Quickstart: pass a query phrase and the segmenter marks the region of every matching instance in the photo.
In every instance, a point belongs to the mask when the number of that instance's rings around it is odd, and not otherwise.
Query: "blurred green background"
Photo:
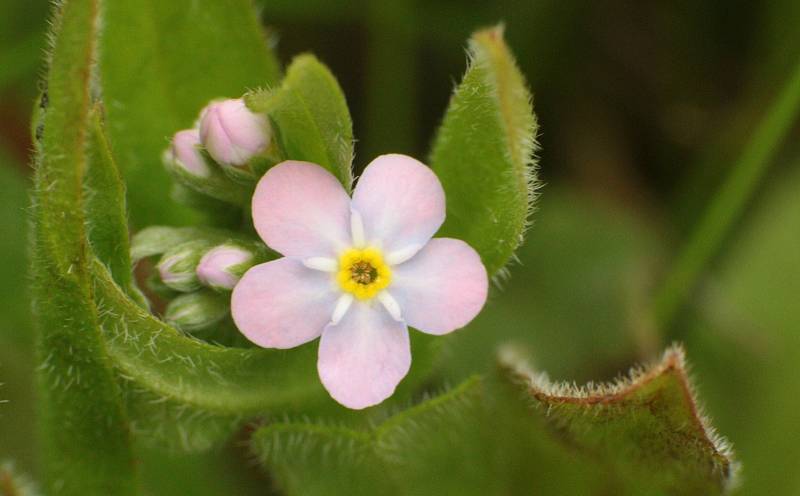
[[[577,0],[336,2],[317,0],[259,0],[257,6],[284,62],[297,53],[310,50],[331,67],[345,90],[354,120],[358,168],[383,151],[401,152],[424,158],[454,85],[464,70],[464,43],[473,29],[504,20],[507,39],[532,87],[540,126],[542,194],[531,230],[508,279],[476,322],[452,338],[442,374],[451,383],[490,366],[494,346],[507,341],[521,342],[552,378],[579,382],[612,378],[675,340],[685,342],[700,396],[713,423],[731,440],[744,467],[740,494],[800,494],[800,429],[797,424],[800,407],[800,141],[797,127],[782,145],[765,178],[673,325],[659,330],[648,317],[654,294],[690,231],[744,147],[764,111],[800,59],[800,3],[795,0],[763,2],[704,0],[582,2]],[[43,60],[48,3],[43,0],[5,0],[0,3],[0,261],[0,459],[13,458],[24,471],[36,475],[32,341],[25,273],[30,140],[29,119]],[[155,494],[227,494],[223,488],[238,487],[236,494],[257,494],[264,486],[257,471],[238,464],[225,452],[192,457],[146,453],[160,462],[146,465],[146,479],[174,485]]]

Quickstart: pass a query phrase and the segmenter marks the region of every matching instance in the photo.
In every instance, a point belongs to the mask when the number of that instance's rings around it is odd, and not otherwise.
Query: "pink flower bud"
[[[229,245],[220,245],[207,252],[200,261],[197,267],[197,275],[202,283],[213,288],[230,290],[234,287],[244,273],[252,264],[254,258],[252,253],[240,247]]]
[[[251,112],[246,106],[242,99],[229,99],[210,103],[202,112],[200,119],[200,139],[208,152],[214,160],[223,165],[240,166],[244,165],[256,155],[267,149],[270,143],[271,135],[271,129],[265,116]]]
[[[205,178],[210,176],[211,171],[202,154],[200,149],[201,145],[199,132],[196,128],[179,131],[174,135],[170,148],[165,151],[164,158],[165,162],[170,166],[182,169],[192,175]]]

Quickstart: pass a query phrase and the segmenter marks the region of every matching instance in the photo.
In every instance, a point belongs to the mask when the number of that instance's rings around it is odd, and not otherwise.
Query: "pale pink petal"
[[[336,257],[338,251],[350,245],[350,199],[342,186],[336,178],[320,166],[308,162],[286,161],[271,168],[260,180],[256,188],[252,202],[252,214],[256,230],[267,245],[283,255],[297,257]]]
[[[434,238],[410,260],[392,268],[392,284],[388,290],[397,301],[401,309],[402,316],[408,325],[426,333],[439,335],[447,333],[466,325],[480,312],[487,298],[488,286],[487,272],[475,250],[463,241],[449,238]]]
[[[359,409],[378,404],[393,394],[397,385],[409,370],[411,359],[408,331],[404,323],[393,320],[378,302],[355,302],[337,325],[327,325],[320,340],[318,370],[322,383],[334,399],[348,408]]]
[[[422,246],[435,234],[445,219],[445,196],[444,191],[436,175],[425,165],[411,157],[396,154],[378,156],[367,167],[358,182],[353,195],[353,209],[362,216],[367,243],[380,245],[386,252],[404,249],[413,245]]]
[[[253,343],[266,348],[292,348],[312,340],[319,336],[330,320],[339,294],[334,288],[330,274],[306,268],[300,261],[286,258],[276,260],[255,266],[246,272],[233,291],[231,301],[231,313],[238,329]]]

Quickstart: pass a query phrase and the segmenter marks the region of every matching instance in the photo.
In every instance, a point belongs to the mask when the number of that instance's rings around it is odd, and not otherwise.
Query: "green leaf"
[[[127,215],[124,185],[110,151],[101,120],[100,108],[95,105],[90,116],[87,169],[84,184],[85,205],[88,240],[94,254],[106,264],[116,283],[131,297],[141,305],[146,305],[144,298],[134,284],[129,246]]]
[[[229,441],[248,419],[244,414],[223,414],[197,407],[153,393],[133,380],[122,381],[122,388],[130,418],[131,431],[141,445],[177,453],[201,453],[211,451]]]
[[[465,452],[452,449],[460,436],[477,428],[478,418],[474,412],[479,407],[482,389],[480,378],[473,377],[458,387],[389,418],[377,426],[367,430],[358,430],[342,426],[305,422],[281,422],[268,425],[258,430],[251,439],[254,451],[275,477],[280,488],[289,495],[368,494],[463,494],[449,491],[443,481],[455,482],[448,469],[456,470],[460,474],[478,474],[468,480],[459,480],[454,489],[462,489],[474,483],[481,486],[480,475],[481,452]],[[443,448],[435,452],[429,448]]]
[[[187,208],[172,202],[169,195],[171,180],[161,162],[161,154],[176,131],[191,126],[206,103],[216,97],[239,97],[249,89],[277,83],[279,76],[278,63],[269,48],[252,6],[248,0],[215,1],[209,0],[176,0],[167,2],[154,0],[134,0],[122,2],[105,2],[99,50],[100,74],[112,145],[129,188],[132,221],[137,227],[158,223],[176,224],[190,222],[196,218]]]
[[[306,54],[297,57],[293,60],[280,87],[273,91],[261,90],[247,96],[246,101],[253,111],[266,113],[272,121],[276,137],[286,159],[308,161],[324,167],[336,176],[349,192],[352,185],[353,136],[351,119],[344,95],[336,80],[327,68],[312,55]]]
[[[359,429],[323,422],[278,422],[264,426],[253,435],[253,448],[285,494],[456,494],[463,495],[512,494],[562,495],[582,494],[648,495],[653,494],[720,495],[735,470],[728,451],[700,418],[685,375],[681,351],[671,349],[659,365],[634,373],[631,379],[612,385],[582,388],[552,384],[542,375],[533,373],[511,352],[504,352],[499,372],[488,379],[472,378],[447,393],[426,400],[371,427]]]
[[[90,81],[99,5],[93,0],[73,0],[58,5],[47,86],[49,106],[42,116],[44,135],[37,148],[34,199],[34,221],[32,271],[34,278],[33,297],[39,332],[39,356],[40,411],[48,493],[65,495],[106,494],[136,494],[136,487],[128,427],[119,391],[102,342],[93,305],[87,267],[87,247],[83,213],[83,178],[87,165],[85,150],[89,141]]]
[[[470,64],[462,81],[452,97],[433,146],[430,163],[442,182],[447,196],[447,219],[438,235],[463,239],[478,251],[490,274],[496,274],[511,258],[522,241],[537,184],[534,156],[537,125],[531,103],[531,96],[510,52],[504,42],[502,26],[475,33],[469,43]]]
[[[564,383],[558,384],[550,382],[546,375],[533,372],[515,349],[501,351],[500,366],[504,376],[511,380],[530,403],[530,413],[539,416],[564,449],[574,453],[576,471],[581,463],[596,465],[607,474],[602,484],[613,494],[661,494],[704,495],[720,494],[733,483],[737,467],[728,444],[718,436],[699,413],[693,391],[686,374],[686,366],[682,348],[672,348],[666,352],[659,363],[645,369],[634,369],[628,379],[620,379],[615,384],[590,385],[580,388]]]
[[[316,346],[312,344],[288,351],[261,349],[226,348],[209,344],[187,336],[159,320],[133,303],[114,283],[105,267],[96,260],[92,265],[96,298],[109,354],[122,376],[161,398],[222,415],[235,414],[249,415],[291,409],[300,404],[308,406],[327,397],[319,382],[316,371]]]

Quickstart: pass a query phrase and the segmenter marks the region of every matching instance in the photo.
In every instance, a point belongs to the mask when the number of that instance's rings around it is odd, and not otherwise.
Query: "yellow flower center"
[[[391,269],[384,261],[380,250],[372,247],[362,249],[352,248],[345,251],[339,258],[339,268],[337,274],[337,281],[343,290],[352,294],[359,299],[364,300],[374,297],[382,290],[388,286],[391,281]]]

